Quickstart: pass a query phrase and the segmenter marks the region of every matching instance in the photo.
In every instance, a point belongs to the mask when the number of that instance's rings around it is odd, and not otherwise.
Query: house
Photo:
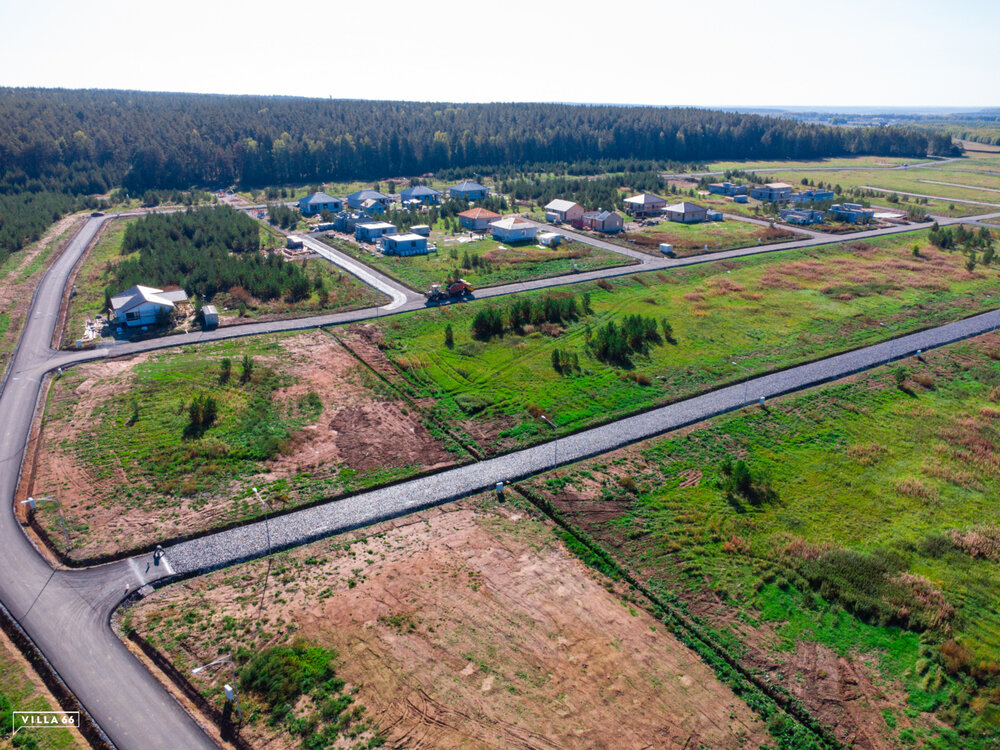
[[[449,188],[449,196],[452,198],[464,199],[470,201],[479,200],[485,198],[488,194],[488,189],[484,186],[469,179]]]
[[[392,202],[392,198],[377,191],[369,189],[365,189],[351,194],[347,196],[347,202],[350,207],[356,209],[362,209],[364,202],[370,200],[375,201],[383,206],[383,208],[388,208]]]
[[[748,190],[746,185],[739,185],[727,181],[725,182],[708,184],[708,192],[711,194],[716,194],[734,197],[740,195],[746,195]]]
[[[384,203],[373,198],[370,198],[363,201],[360,208],[362,212],[369,216],[374,216],[384,213],[387,207]]]
[[[750,196],[758,200],[765,202],[784,202],[790,200],[792,191],[792,186],[785,183],[777,182],[753,187],[750,192]]]
[[[201,311],[202,315],[203,327],[213,327],[218,325],[218,311],[216,307],[212,305],[205,305]]]
[[[441,192],[423,185],[411,187],[400,191],[400,198],[404,204],[410,201],[415,200],[427,205],[440,203]]]
[[[545,216],[547,221],[554,222],[564,222],[569,223],[575,226],[579,225],[581,219],[584,212],[583,207],[576,203],[571,201],[560,199],[554,199],[545,206]]]
[[[624,223],[622,216],[615,212],[603,211],[597,212],[588,212],[584,214],[581,220],[582,228],[589,229],[606,233],[614,233],[623,231]]]
[[[664,209],[665,216],[671,221],[686,223],[695,223],[707,221],[707,209],[699,205],[684,201],[679,203],[668,206]]]
[[[491,222],[503,218],[499,214],[480,207],[462,212],[458,214],[459,222],[460,226],[473,231],[484,231],[488,229]]]
[[[425,237],[429,237],[432,228],[428,225],[414,225],[410,228],[410,232]]]
[[[368,222],[369,218],[363,214],[356,212],[348,212],[342,211],[335,215],[333,223],[335,231],[346,233],[353,233],[357,224]]]
[[[831,206],[828,212],[831,217],[840,220],[851,223],[868,223],[872,221],[875,213],[873,209],[866,209],[862,205],[853,203],[846,203],[842,204],[835,204]]]
[[[792,224],[802,225],[818,223],[823,223],[825,216],[825,212],[821,210],[802,208],[788,208],[780,210],[780,218],[785,221]]]
[[[355,224],[355,238],[362,242],[374,242],[386,235],[396,234],[398,228],[394,225],[386,222],[367,222]]]
[[[403,256],[422,255],[431,252],[426,237],[411,232],[399,234],[389,234],[381,238],[381,250],[384,255]]]
[[[286,248],[291,249],[298,249],[303,247],[303,241],[301,237],[293,235],[288,235],[286,238]]]
[[[826,201],[831,201],[835,199],[835,195],[832,191],[813,189],[791,194],[791,201],[796,204],[815,203],[820,203]]]
[[[512,243],[536,240],[537,228],[532,224],[516,216],[506,218],[490,222],[491,233],[493,238],[501,242]]]
[[[311,216],[326,211],[331,213],[335,213],[342,210],[343,202],[341,199],[331,196],[323,192],[315,192],[298,200],[299,211],[305,216]]]
[[[137,285],[111,298],[111,317],[117,324],[132,327],[153,325],[162,320],[162,316],[171,314],[176,308],[176,303],[188,300],[185,290],[166,291],[141,285]]]
[[[559,245],[563,239],[563,235],[555,232],[545,232],[538,234],[538,240],[543,246],[550,247],[555,247]]]
[[[638,217],[653,215],[658,215],[664,208],[668,202],[663,198],[654,194],[643,193],[638,195],[630,197],[624,200],[625,209],[628,214]]]

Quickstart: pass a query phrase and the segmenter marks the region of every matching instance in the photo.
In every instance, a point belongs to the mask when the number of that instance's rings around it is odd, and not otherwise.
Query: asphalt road
[[[117,747],[146,750],[213,747],[212,741],[114,636],[108,618],[124,596],[151,582],[176,574],[191,574],[265,553],[263,524],[253,524],[171,547],[158,565],[147,555],[82,570],[53,570],[30,543],[14,518],[12,503],[30,427],[44,376],[59,367],[103,357],[232,337],[312,327],[375,317],[379,311],[372,309],[297,320],[250,324],[81,352],[57,352],[50,348],[63,292],[72,269],[104,219],[90,219],[42,279],[0,398],[0,571],[0,598]],[[491,486],[498,479],[514,479],[621,446],[734,408],[761,395],[769,397],[849,374],[921,347],[925,349],[992,329],[1000,322],[999,311],[775,374],[576,434],[542,446],[270,520],[270,530],[275,546],[293,545],[441,503]],[[827,243],[827,239],[817,238],[794,243],[750,248],[685,259],[653,259],[636,266],[488,289],[480,296],[492,296],[612,275],[691,264]],[[865,232],[843,237],[840,241],[905,231],[913,227]],[[393,312],[424,307],[422,299],[410,299]]]

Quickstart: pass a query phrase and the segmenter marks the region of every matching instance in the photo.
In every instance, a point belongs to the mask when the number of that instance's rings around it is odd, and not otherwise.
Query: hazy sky
[[[0,85],[299,95],[316,97],[470,101],[554,101],[737,106],[757,105],[1000,106],[1000,3],[996,0],[844,0],[828,2],[681,1],[510,0],[500,3],[452,0],[281,3],[277,2],[197,0],[107,2],[0,0]]]

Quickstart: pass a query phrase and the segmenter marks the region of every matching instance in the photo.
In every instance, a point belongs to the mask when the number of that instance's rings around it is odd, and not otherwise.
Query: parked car
[[[91,217],[100,217],[104,216],[104,213],[100,211],[95,211],[91,213]]]

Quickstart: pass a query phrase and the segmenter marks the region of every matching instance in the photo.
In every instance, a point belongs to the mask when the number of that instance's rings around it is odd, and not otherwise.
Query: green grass
[[[12,743],[10,737],[12,729],[12,711],[34,710],[41,711],[61,710],[59,706],[50,704],[36,688],[18,659],[7,650],[9,646],[5,643],[0,645],[0,747],[22,748],[44,750],[60,750],[87,746],[76,730],[54,729],[38,729],[20,730]]]
[[[765,411],[756,408],[712,420],[687,433],[647,442],[611,460],[597,459],[533,483],[633,572],[694,595],[708,583],[733,610],[777,626],[773,649],[787,651],[803,640],[820,642],[843,656],[856,652],[876,654],[883,674],[904,684],[912,707],[941,709],[941,716],[968,732],[961,741],[939,740],[949,747],[988,747],[979,735],[1000,733],[1000,693],[994,665],[1000,665],[1000,569],[981,543],[956,544],[951,535],[1000,525],[996,468],[999,453],[1000,339],[992,336],[929,353],[922,362],[908,362],[903,387],[896,386],[895,367],[883,368],[860,378],[774,401]],[[897,572],[920,577],[909,592],[909,615],[861,608],[855,589],[808,583],[815,560],[838,549],[897,558]],[[773,488],[777,500],[756,508],[729,498],[718,488],[723,460],[738,455]],[[574,516],[572,502],[558,504],[562,487],[599,491],[612,510],[598,519]],[[940,646],[949,639],[967,651],[949,663]],[[898,626],[915,613],[933,623],[925,630]],[[632,492],[615,479],[623,474],[632,478]],[[860,586],[881,575],[868,568]]]
[[[624,236],[626,246],[659,256],[659,243],[668,243],[674,245],[675,254],[680,258],[744,247],[803,239],[804,235],[796,233],[784,227],[771,228],[734,220],[688,224],[661,220],[658,225],[643,227]],[[731,204],[742,208],[742,204]]]
[[[376,250],[360,247],[352,242],[331,237],[320,237],[323,241],[391,277],[416,291],[425,291],[433,284],[440,284],[456,271],[476,287],[487,287],[573,273],[575,264],[579,272],[636,263],[633,259],[620,254],[576,242],[567,242],[554,249],[541,249],[535,245],[504,246],[506,250],[498,250],[502,243],[487,239],[458,244],[438,241],[438,251],[427,255],[403,257],[385,256]],[[477,266],[472,259],[477,257],[485,263]],[[468,253],[469,265],[464,264]]]
[[[590,290],[594,313],[547,335],[540,330],[483,341],[472,338],[471,321],[476,312],[488,306],[506,307],[507,302],[474,302],[399,316],[382,323],[386,352],[418,389],[440,400],[438,408],[457,425],[470,418],[495,430],[489,450],[519,446],[547,438],[548,429],[531,414],[544,413],[555,419],[561,431],[570,431],[744,378],[744,372],[730,364],[734,359],[755,374],[866,345],[922,326],[937,325],[996,305],[986,294],[995,290],[996,270],[987,268],[970,276],[962,253],[942,254],[927,247],[926,231],[846,246],[839,245],[616,279],[607,284],[609,291],[590,283],[574,291]],[[640,385],[619,368],[602,364],[587,353],[586,332],[629,313],[665,319],[672,324],[676,343],[654,346],[649,355],[634,358],[634,372],[649,377],[650,385]],[[579,370],[561,376],[552,369],[554,348],[579,355]],[[454,329],[454,348],[445,348],[443,329],[449,323]],[[920,259],[910,255],[914,242],[924,247]]]
[[[860,157],[835,158],[799,161],[793,160],[761,161],[742,161],[714,162],[706,165],[705,171],[716,171],[737,170],[750,171],[754,169],[777,168],[803,168],[818,167],[857,168],[887,166],[888,167],[921,163],[929,160],[909,159],[898,157],[863,156]]]

